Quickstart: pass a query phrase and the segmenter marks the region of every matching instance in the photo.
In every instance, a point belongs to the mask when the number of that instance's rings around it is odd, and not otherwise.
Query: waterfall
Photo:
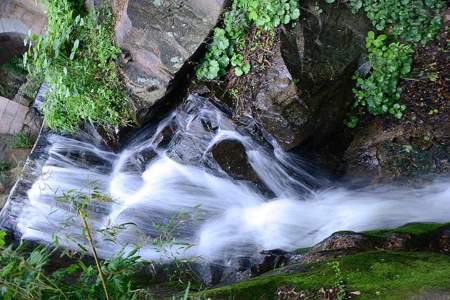
[[[87,138],[78,139],[52,134],[48,137],[47,157],[39,175],[22,200],[24,204],[16,220],[16,225],[23,239],[49,242],[57,238],[63,246],[75,248],[80,244],[85,245],[79,218],[73,208],[62,200],[64,195],[91,194],[96,191],[99,196],[88,203],[89,224],[94,230],[95,243],[101,256],[107,256],[122,249],[129,250],[139,246],[141,256],[146,259],[178,257],[199,257],[211,261],[225,260],[231,257],[250,256],[261,250],[279,248],[290,250],[300,247],[311,246],[336,231],[343,230],[358,231],[399,226],[409,222],[447,222],[450,215],[450,186],[445,178],[424,188],[416,189],[388,186],[353,190],[333,184],[325,184],[307,172],[307,163],[300,158],[282,151],[273,140],[270,145],[254,141],[247,128],[237,128],[223,112],[210,103],[208,99],[194,95],[157,125],[144,127],[118,153],[97,145]],[[254,183],[233,179],[224,172],[211,154],[212,147],[224,139],[235,139],[244,145],[250,164],[270,193],[264,193]],[[160,234],[166,234],[172,242],[166,247]],[[164,230],[171,231],[169,236]]]

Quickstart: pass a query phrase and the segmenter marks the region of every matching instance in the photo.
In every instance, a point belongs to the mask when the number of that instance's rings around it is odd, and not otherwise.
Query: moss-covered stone
[[[412,296],[423,292],[437,290],[441,291],[450,289],[450,257],[442,254],[425,252],[399,252],[374,251],[356,254],[338,259],[345,283],[347,292],[360,292],[358,299],[406,299]],[[300,292],[316,295],[323,288],[331,288],[335,282],[335,273],[328,263],[322,262],[307,265],[306,271],[302,271],[294,273],[286,273],[294,271],[292,266],[279,270],[276,275],[270,274],[253,279],[241,282],[237,284],[209,290],[197,295],[202,298],[246,300],[259,299],[274,299],[278,287],[289,286]]]
[[[428,235],[445,228],[450,227],[450,223],[443,224],[441,223],[412,223],[393,229],[389,229],[375,230],[363,232],[366,235],[375,237],[384,238],[396,233],[407,233],[412,234],[418,236]]]

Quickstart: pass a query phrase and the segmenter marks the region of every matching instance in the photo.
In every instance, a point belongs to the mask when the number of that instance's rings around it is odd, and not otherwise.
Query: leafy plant
[[[356,101],[353,107],[366,107],[369,112],[374,115],[379,115],[389,113],[397,118],[401,118],[406,107],[398,103],[400,98],[401,90],[398,86],[400,78],[410,73],[411,69],[413,48],[411,46],[395,42],[386,45],[387,35],[382,35],[376,36],[374,32],[369,32],[366,42],[370,61],[372,65],[372,70],[368,78],[363,78],[359,75],[354,75],[358,85],[354,90]],[[351,127],[357,124],[353,118],[349,126]]]
[[[440,13],[445,7],[445,1],[440,0],[346,0],[354,14],[363,9],[376,29],[390,35],[396,40],[388,45],[384,45],[388,35],[382,34],[376,38],[374,33],[370,32],[367,38],[367,45],[372,71],[369,77],[364,80],[358,73],[354,76],[357,81],[357,87],[354,91],[356,98],[355,107],[365,106],[372,115],[378,115],[389,113],[397,118],[401,118],[406,107],[399,103],[401,91],[398,87],[400,78],[409,74],[411,67],[412,55],[417,44],[424,44],[434,39],[439,31],[442,21]],[[357,115],[352,115],[346,122],[347,126],[352,128],[356,126],[359,119]],[[333,3],[337,0],[326,0],[327,3]]]
[[[300,12],[298,5],[298,1],[292,0],[234,0],[229,11],[224,13],[223,28],[215,28],[213,39],[205,57],[197,70],[197,78],[201,80],[205,79],[212,80],[224,76],[231,65],[235,75],[239,77],[250,72],[251,66],[245,57],[248,47],[245,41],[245,36],[253,25],[259,30],[268,31],[272,30],[282,24],[286,24],[299,18]]]
[[[129,109],[125,92],[118,74],[116,63],[120,50],[112,44],[113,36],[112,15],[109,9],[88,12],[86,16],[75,15],[78,7],[68,0],[47,0],[48,21],[47,32],[42,36],[30,35],[28,42],[29,47],[28,51],[24,56],[24,63],[30,73],[35,77],[49,83],[49,91],[43,109],[45,120],[50,127],[59,131],[73,133],[83,121],[89,121],[102,126],[127,124],[129,117]]]
[[[23,65],[22,55],[17,55],[13,57],[8,61],[7,62],[0,66],[1,69],[5,70],[14,74],[21,75],[26,75],[26,70]]]
[[[6,172],[6,171],[10,170],[11,166],[8,162],[2,161],[0,161],[0,173]]]
[[[334,261],[329,263],[329,265],[333,270],[335,274],[334,286],[333,286],[336,292],[336,299],[338,300],[342,300],[346,299],[347,293],[345,284],[345,280],[340,267],[340,263],[338,261]]]
[[[24,133],[18,133],[14,138],[14,142],[13,146],[14,148],[23,149],[27,149],[32,147],[33,145],[33,144],[30,138]]]
[[[375,28],[380,31],[388,29],[395,37],[404,42],[422,43],[423,44],[435,38],[441,26],[442,20],[440,13],[445,6],[445,1],[439,0],[350,0],[348,3],[354,13],[363,8]]]

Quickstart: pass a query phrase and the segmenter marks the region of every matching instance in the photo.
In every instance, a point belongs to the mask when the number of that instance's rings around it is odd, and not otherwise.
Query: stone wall
[[[23,40],[27,35],[29,31],[39,35],[44,31],[47,20],[44,8],[40,1],[30,0],[2,0],[0,3],[0,50],[0,64],[4,63],[12,57],[25,51]]]

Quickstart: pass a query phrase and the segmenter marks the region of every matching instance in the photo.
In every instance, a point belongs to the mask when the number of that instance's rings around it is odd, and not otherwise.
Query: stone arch
[[[1,65],[7,62],[12,58],[17,55],[24,53],[27,50],[23,42],[27,35],[21,33],[13,32],[4,32],[0,34],[0,65]]]
[[[0,64],[4,63],[17,54],[23,53],[26,49],[23,42],[29,31],[39,35],[44,31],[47,20],[43,5],[41,1],[31,0],[0,0]]]

